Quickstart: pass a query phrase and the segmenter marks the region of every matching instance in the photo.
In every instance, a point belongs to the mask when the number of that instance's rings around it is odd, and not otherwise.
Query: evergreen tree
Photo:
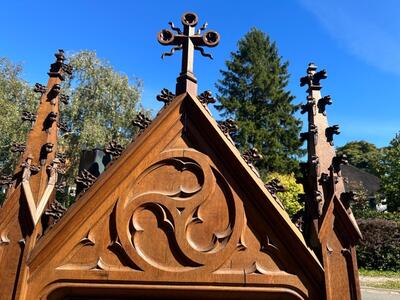
[[[232,118],[237,121],[239,128],[235,140],[240,150],[244,150],[253,147],[257,148],[264,158],[257,165],[263,175],[269,172],[289,173],[297,170],[298,166],[297,158],[304,153],[300,148],[301,144],[298,137],[301,129],[302,122],[293,115],[299,109],[299,105],[292,104],[294,97],[286,88],[288,83],[288,62],[282,62],[275,42],[271,42],[269,36],[261,31],[253,28],[238,43],[238,50],[231,53],[231,60],[226,62],[227,70],[221,70],[222,78],[217,84],[219,105],[216,105],[222,116]]]

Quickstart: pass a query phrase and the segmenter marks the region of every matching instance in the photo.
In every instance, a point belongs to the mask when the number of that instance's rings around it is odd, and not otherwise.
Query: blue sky
[[[210,89],[215,92],[215,82],[221,78],[219,70],[225,67],[224,63],[229,57],[231,51],[235,51],[237,41],[252,27],[256,27],[268,33],[276,41],[283,59],[290,62],[289,70],[291,75],[289,88],[296,97],[295,103],[305,102],[305,89],[298,86],[299,77],[303,76],[308,63],[313,61],[321,68],[327,68],[329,78],[323,82],[323,94],[332,96],[334,103],[328,110],[330,124],[340,124],[342,134],[334,139],[339,146],[351,140],[366,140],[384,147],[400,129],[400,20],[399,16],[400,2],[395,0],[376,1],[366,0],[297,0],[275,1],[256,0],[240,1],[174,1],[106,1],[102,0],[40,1],[3,1],[0,16],[0,54],[24,65],[24,78],[31,83],[47,81],[48,66],[53,60],[53,54],[59,47],[71,52],[87,49],[96,51],[99,57],[107,59],[119,71],[144,81],[143,105],[156,111],[161,105],[154,98],[163,87],[174,90],[175,80],[180,70],[180,52],[161,61],[161,52],[168,50],[157,43],[156,35],[159,30],[168,27],[168,21],[172,21],[177,25],[183,12],[193,11],[198,14],[200,24],[208,20],[209,28],[217,30],[222,37],[219,47],[207,50],[214,55],[213,61],[196,54],[194,70],[199,82],[199,91]]]

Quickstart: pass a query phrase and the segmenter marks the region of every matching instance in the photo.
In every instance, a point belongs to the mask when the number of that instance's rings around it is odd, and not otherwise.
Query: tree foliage
[[[299,194],[303,194],[304,192],[302,184],[297,183],[294,173],[288,174],[281,174],[275,172],[267,174],[265,181],[268,182],[274,179],[278,179],[283,186],[284,186],[285,190],[284,192],[277,192],[277,196],[282,203],[289,215],[292,216],[301,209],[303,208],[303,205],[299,203],[298,198],[299,200]]]
[[[238,50],[231,53],[231,60],[226,62],[227,70],[221,70],[222,78],[217,84],[219,93],[217,97],[220,103],[216,108],[221,112],[222,116],[235,119],[240,127],[235,140],[239,149],[244,150],[255,146],[265,158],[257,165],[262,174],[273,171],[287,173],[297,169],[298,163],[296,159],[303,153],[300,149],[301,145],[298,138],[301,127],[301,121],[293,116],[300,106],[291,104],[295,97],[286,89],[288,82],[288,62],[283,62],[275,43],[271,41],[268,35],[257,29],[251,29],[238,43]]]
[[[62,134],[59,140],[59,152],[64,152],[67,157],[68,172],[63,178],[68,184],[72,184],[76,175],[82,149],[101,148],[111,140],[116,140],[123,145],[127,144],[138,130],[131,124],[138,111],[143,109],[140,104],[141,83],[137,80],[132,81],[125,75],[118,72],[107,62],[98,58],[95,52],[83,51],[70,56],[69,63],[74,67],[74,76],[63,82],[62,91],[71,97],[68,105],[61,104],[61,120],[67,124],[71,132]],[[22,66],[11,62],[7,59],[0,57],[0,104],[2,108],[0,112],[0,132],[0,174],[5,175],[12,173],[18,158],[17,154],[13,155],[9,150],[11,142],[24,143],[31,124],[21,123],[21,113],[25,110],[35,113],[39,102],[39,95],[35,95],[31,87],[21,78]]]
[[[379,170],[380,150],[374,144],[364,141],[352,141],[337,149],[338,154],[345,154],[350,164],[358,168],[375,175],[378,175]]]
[[[382,155],[380,163],[380,174],[382,189],[386,199],[389,211],[400,211],[400,131],[391,141],[388,147],[385,147],[382,152]]]
[[[23,111],[35,112],[37,104],[39,103],[38,96],[35,95],[28,83],[21,78],[22,66],[14,63],[5,58],[0,58],[0,120],[0,174],[7,175],[12,173],[19,155],[10,153],[10,146],[13,142],[24,143],[31,124],[21,122],[21,115]]]
[[[67,177],[70,183],[76,174],[80,156],[82,149],[104,148],[102,147],[112,140],[115,140],[124,145],[131,141],[137,129],[133,126],[132,122],[139,110],[143,110],[140,104],[141,83],[137,80],[132,82],[126,75],[118,72],[106,61],[98,58],[94,51],[81,51],[69,57],[69,63],[74,69],[73,76],[68,81],[64,82],[63,89],[65,93],[70,94],[70,103],[61,107],[61,117],[69,126],[71,133],[66,133],[60,141],[60,147],[67,155],[70,166]]]

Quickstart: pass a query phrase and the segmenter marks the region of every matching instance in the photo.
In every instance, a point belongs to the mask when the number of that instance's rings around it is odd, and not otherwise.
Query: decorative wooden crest
[[[175,51],[182,50],[182,64],[180,76],[177,78],[176,91],[176,96],[185,92],[190,92],[197,96],[197,80],[194,75],[193,71],[194,55],[194,50],[198,50],[204,56],[212,59],[212,56],[204,51],[203,47],[213,47],[217,46],[220,40],[220,36],[216,31],[210,30],[206,31],[202,34],[200,33],[207,28],[208,24],[207,22],[196,31],[195,28],[198,23],[198,16],[192,12],[188,12],[182,15],[181,20],[183,27],[183,31],[175,26],[173,22],[169,22],[171,29],[163,29],[158,34],[158,39],[159,43],[165,46],[174,46],[170,52],[162,54],[162,58],[173,55]]]
[[[199,100],[189,94],[182,94],[174,99],[143,132],[94,183],[66,213],[60,221],[39,241],[28,262],[31,271],[36,274],[47,274],[45,281],[33,278],[37,297],[60,295],[71,297],[80,295],[81,291],[68,288],[72,282],[90,282],[93,288],[102,284],[102,277],[107,276],[112,290],[113,277],[131,296],[136,292],[128,290],[140,284],[164,289],[173,282],[175,286],[208,286],[210,291],[216,291],[212,286],[216,283],[221,286],[231,286],[228,290],[235,291],[246,284],[248,293],[252,295],[262,291],[273,298],[306,299],[318,297],[323,285],[323,273],[318,261],[302,240],[301,234],[265,187]],[[56,284],[60,279],[64,284]]]
[[[317,72],[313,64],[300,84],[309,86],[308,102],[302,110],[309,113],[309,131],[301,136],[308,141],[309,161],[303,168],[308,177],[307,193],[308,241],[312,241],[320,260],[308,247],[301,233],[271,193],[281,188],[276,181],[264,186],[252,163],[261,157],[256,149],[249,149],[242,157],[229,136],[237,129],[232,119],[218,124],[208,111],[207,104],[215,101],[208,91],[197,96],[197,82],[193,74],[193,52],[198,49],[205,57],[204,46],[213,47],[219,43],[219,35],[214,31],[205,31],[206,23],[196,32],[197,14],[187,13],[182,16],[183,32],[170,21],[171,30],[162,30],[157,37],[161,44],[175,46],[168,55],[182,49],[182,71],[177,81],[176,96],[164,89],[158,99],[166,105],[153,121],[140,113],[133,122],[141,132],[125,150],[114,141],[106,147],[114,162],[97,178],[84,171],[77,181],[87,189],[67,212],[60,204],[48,205],[55,188],[61,160],[56,158],[57,128],[60,124],[58,108],[64,74],[71,74],[71,67],[65,64],[63,51],[56,52],[56,62],[51,65],[47,87],[37,84],[34,90],[42,95],[37,116],[26,112],[22,117],[33,124],[26,146],[14,145],[22,154],[22,165],[13,177],[2,178],[1,184],[16,184],[0,213],[0,294],[6,299],[57,299],[108,298],[119,299],[149,297],[183,299],[189,293],[195,300],[206,297],[238,299],[248,298],[267,299],[359,299],[356,270],[349,271],[355,261],[354,242],[360,234],[352,221],[347,199],[341,192],[340,164],[345,160],[335,156],[332,146],[334,134],[338,133],[338,127],[327,127],[325,108],[331,100],[319,97],[320,80],[326,78],[326,71]],[[53,225],[43,231],[39,220],[43,214],[53,218]],[[348,230],[350,234],[345,237],[334,230]],[[336,266],[340,276],[331,277]],[[29,213],[34,225],[26,223]]]
[[[307,75],[300,79],[300,86],[307,85],[307,103],[302,106],[302,113],[308,113],[308,131],[301,134],[300,139],[307,141],[308,161],[302,164],[305,194],[304,234],[308,243],[319,257],[325,271],[326,299],[361,299],[355,248],[356,242],[361,238],[361,234],[350,207],[348,194],[345,193],[343,179],[341,175],[341,165],[348,163],[344,156],[337,156],[333,144],[333,137],[340,133],[338,125],[329,126],[326,111],[326,105],[333,104],[330,96],[321,97],[321,87],[320,80],[328,78],[325,70],[317,71],[316,64],[310,63],[307,69]]]
[[[56,158],[57,140],[57,124],[59,120],[59,96],[61,88],[60,84],[65,78],[65,74],[71,74],[72,68],[65,63],[64,51],[60,50],[55,55],[57,60],[51,64],[47,86],[36,84],[33,90],[40,94],[40,101],[36,115],[26,111],[21,115],[22,120],[31,122],[32,127],[28,134],[25,145],[14,143],[11,150],[21,153],[20,161],[16,168],[3,205],[0,210],[0,278],[0,296],[5,299],[25,299],[26,284],[29,273],[27,268],[26,259],[36,244],[36,239],[44,234],[41,221],[42,214],[55,198],[55,188],[57,180],[57,174],[60,170],[61,162]]]

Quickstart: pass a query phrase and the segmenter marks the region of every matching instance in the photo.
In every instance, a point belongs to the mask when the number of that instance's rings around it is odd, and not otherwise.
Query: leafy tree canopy
[[[66,123],[71,132],[60,134],[58,151],[66,153],[68,170],[63,179],[69,185],[73,183],[77,172],[80,156],[83,149],[103,148],[110,140],[115,140],[124,145],[131,141],[137,130],[132,123],[138,111],[144,111],[140,104],[141,82],[137,79],[132,81],[125,75],[118,72],[107,62],[97,57],[95,52],[89,51],[82,51],[69,56],[69,63],[74,67],[74,76],[62,83],[62,92],[70,96],[69,105],[60,104],[60,112],[61,120]],[[9,149],[12,142],[24,143],[30,126],[27,122],[21,124],[21,113],[25,110],[36,113],[37,105],[39,101],[39,95],[35,95],[31,87],[21,77],[22,65],[14,64],[4,58],[0,58],[0,104],[2,108],[0,112],[0,132],[0,174],[7,175],[13,172],[18,156],[10,153]]]
[[[266,183],[274,179],[278,179],[285,189],[285,192],[277,192],[277,196],[282,203],[286,211],[288,212],[289,216],[293,216],[297,212],[303,208],[303,205],[298,201],[299,195],[304,193],[302,184],[297,183],[294,173],[288,174],[280,174],[275,172],[269,174],[266,178]]]
[[[379,175],[378,172],[379,159],[381,154],[379,149],[373,144],[365,141],[353,141],[348,143],[341,147],[337,147],[337,153],[346,155],[350,164],[358,168],[375,175]]]
[[[21,78],[22,66],[14,63],[5,58],[0,58],[0,121],[0,174],[7,175],[11,174],[19,155],[10,153],[10,146],[13,142],[24,143],[26,138],[27,133],[31,124],[21,123],[21,115],[23,111],[35,112],[39,97],[35,95],[28,83]]]
[[[271,42],[269,36],[261,31],[254,28],[243,37],[238,43],[238,50],[231,53],[231,59],[225,63],[228,70],[221,70],[222,78],[216,85],[219,92],[217,96],[220,104],[215,106],[224,117],[232,118],[238,122],[239,130],[235,140],[239,149],[244,150],[255,146],[265,158],[257,165],[262,174],[273,171],[284,173],[289,173],[297,169],[298,165],[297,158],[303,154],[298,137],[302,122],[293,115],[300,106],[292,104],[294,97],[286,88],[288,83],[288,62],[283,62],[275,42]]]
[[[124,74],[119,73],[106,61],[98,58],[94,51],[82,51],[69,56],[69,63],[74,69],[73,76],[63,83],[63,91],[70,95],[70,103],[61,107],[61,118],[70,126],[71,132],[64,135],[60,142],[62,150],[67,154],[71,167],[68,173],[68,178],[71,182],[76,173],[81,151],[85,149],[101,148],[113,139],[124,145],[131,141],[137,129],[133,126],[132,122],[138,111],[144,110],[140,104],[141,82],[137,80],[132,81]]]
[[[400,131],[391,141],[388,147],[385,147],[383,150],[382,157],[380,163],[381,184],[384,195],[385,195],[389,211],[400,211]]]

